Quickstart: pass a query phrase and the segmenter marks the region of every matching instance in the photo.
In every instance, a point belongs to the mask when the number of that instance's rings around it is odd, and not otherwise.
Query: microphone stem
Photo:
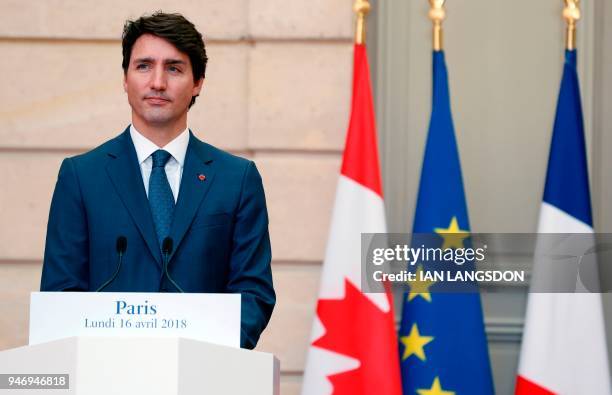
[[[123,252],[119,252],[118,263],[117,267],[112,277],[110,278],[95,291],[96,292],[100,292],[106,288],[117,276],[120,270],[122,263]]]
[[[184,291],[172,278],[169,274],[168,268],[169,262],[169,256],[168,252],[164,252],[164,273],[166,277],[175,288],[177,290],[181,293],[184,293]]]

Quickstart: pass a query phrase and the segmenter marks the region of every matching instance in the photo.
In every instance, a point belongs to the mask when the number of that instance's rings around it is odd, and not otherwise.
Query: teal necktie
[[[163,240],[169,235],[175,204],[174,197],[167,178],[165,170],[165,165],[172,155],[168,152],[163,150],[157,150],[152,155],[153,164],[149,182],[148,199],[160,247],[161,248]]]

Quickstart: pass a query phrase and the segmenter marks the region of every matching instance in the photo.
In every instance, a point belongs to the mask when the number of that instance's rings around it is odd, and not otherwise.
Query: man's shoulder
[[[93,164],[99,164],[101,161],[106,160],[111,156],[117,156],[129,146],[127,143],[126,139],[129,139],[129,129],[127,129],[115,137],[110,139],[90,150],[80,154],[75,155],[69,158],[73,163],[77,163],[82,165]]]
[[[204,161],[214,161],[217,165],[232,169],[244,169],[253,163],[251,160],[229,152],[199,139],[194,135],[192,135],[193,140],[192,145]]]

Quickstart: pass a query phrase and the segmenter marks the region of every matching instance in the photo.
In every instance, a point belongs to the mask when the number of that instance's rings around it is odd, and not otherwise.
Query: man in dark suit
[[[104,291],[238,293],[242,294],[241,347],[253,348],[269,320],[275,303],[270,264],[271,255],[266,204],[261,178],[253,162],[229,154],[197,139],[187,127],[187,112],[202,89],[207,59],[202,36],[189,21],[179,15],[159,13],[126,22],[123,35],[124,86],[132,111],[132,124],[120,135],[89,152],[63,160],[50,209],[41,285],[41,291]],[[120,269],[116,274],[118,258],[117,245],[127,243]]]

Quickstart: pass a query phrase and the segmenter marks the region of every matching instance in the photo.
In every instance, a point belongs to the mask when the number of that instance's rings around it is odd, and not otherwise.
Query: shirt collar
[[[144,136],[132,125],[130,125],[130,133],[136,152],[139,164],[141,164],[151,156],[153,152],[160,149],[158,146]],[[188,128],[187,128],[165,146],[160,148],[170,153],[174,159],[178,162],[181,167],[183,166],[189,141],[189,135]]]

